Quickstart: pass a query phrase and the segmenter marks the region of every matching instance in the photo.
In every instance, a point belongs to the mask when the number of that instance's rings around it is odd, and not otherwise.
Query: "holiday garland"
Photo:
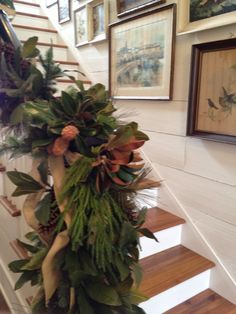
[[[9,126],[9,131],[5,141],[1,146],[1,152],[11,151],[12,156],[31,155],[33,159],[32,171],[28,174],[15,170],[7,173],[8,177],[16,186],[13,196],[27,195],[22,211],[27,223],[34,230],[26,235],[28,242],[17,242],[28,251],[29,258],[12,262],[9,270],[21,274],[14,288],[19,289],[27,282],[39,286],[38,293],[34,296],[32,304],[32,313],[109,314],[128,313],[126,314],[145,313],[137,304],[147,299],[137,291],[141,279],[139,261],[139,236],[144,235],[155,239],[152,233],[142,226],[145,220],[146,208],[140,209],[135,199],[139,190],[158,186],[158,183],[145,179],[146,171],[141,156],[137,151],[149,138],[138,129],[137,123],[120,124],[113,114],[115,109],[103,85],[97,84],[85,90],[81,81],[74,80],[75,86],[62,93],[60,97],[54,97],[55,90],[55,79],[65,74],[54,61],[51,47],[44,59],[36,48],[37,38],[30,38],[21,49],[1,48],[1,64],[5,65],[4,75],[0,77],[7,82],[0,91],[4,101],[2,108],[2,122]],[[41,64],[42,72],[36,67],[34,60],[36,56]]]

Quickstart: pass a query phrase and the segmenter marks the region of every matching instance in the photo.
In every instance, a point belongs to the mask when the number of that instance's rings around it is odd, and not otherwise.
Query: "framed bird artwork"
[[[192,56],[191,77],[189,97],[188,119],[187,128],[187,135],[200,137],[205,139],[236,144],[236,38],[231,39],[194,45],[192,48]]]

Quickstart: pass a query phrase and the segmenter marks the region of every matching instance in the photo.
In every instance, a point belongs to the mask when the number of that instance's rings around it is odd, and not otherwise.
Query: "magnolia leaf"
[[[38,202],[35,212],[35,215],[38,221],[43,225],[47,225],[50,218],[50,211],[52,200],[51,194],[49,193],[45,195],[43,199]]]
[[[76,114],[77,106],[73,98],[67,93],[63,91],[62,92],[62,101],[61,106],[62,104],[65,113],[70,116],[72,115],[72,116]]]
[[[148,209],[148,208],[145,207],[141,209],[138,213],[138,217],[136,225],[137,224],[139,226],[141,226],[145,221]]]
[[[119,243],[122,248],[128,245],[129,244],[137,243],[138,242],[137,237],[137,233],[133,226],[128,222],[124,222],[122,226],[121,234],[120,235],[120,239]]]
[[[140,293],[139,291],[135,290],[131,290],[130,300],[132,304],[136,304],[136,305],[140,303],[144,302],[148,300],[148,297],[145,296]],[[139,313],[138,311],[137,313]],[[140,313],[142,313],[141,311]]]
[[[18,245],[22,247],[22,248],[27,250],[28,252],[33,253],[33,254],[38,252],[38,248],[34,246],[27,243],[23,242],[18,239],[17,240]]]
[[[10,123],[13,124],[18,124],[23,122],[24,118],[24,104],[21,104],[15,108],[11,114],[10,119]]]
[[[40,269],[43,261],[48,251],[48,249],[47,248],[43,248],[34,255],[31,258],[28,262],[28,263],[23,266],[22,269],[23,270],[35,270]]]
[[[38,37],[31,37],[25,42],[22,48],[22,57],[25,58],[32,58],[36,57],[39,53],[39,51],[36,47],[38,39]]]
[[[35,274],[35,271],[25,271],[20,277],[17,281],[14,288],[16,290],[20,289],[25,283],[32,280],[35,276],[36,275],[37,277],[37,274]]]
[[[45,185],[47,185],[48,175],[48,163],[46,159],[44,159],[37,168],[39,172],[41,180]]]
[[[36,190],[40,190],[43,188],[34,178],[29,175],[25,173],[18,171],[8,171],[7,174],[8,178],[17,186],[22,187],[28,187]]]
[[[141,308],[136,305],[133,305],[132,308],[132,314],[146,314],[146,312]],[[145,302],[147,299],[149,298],[145,298]],[[140,304],[142,302],[141,300]]]
[[[97,84],[96,84],[91,87],[87,90],[87,95],[91,96],[92,98],[93,96],[93,99],[98,101],[99,100],[106,100],[107,96],[107,93],[105,89],[105,86],[99,83]],[[105,106],[106,108],[106,105]]]
[[[117,174],[119,178],[123,181],[127,183],[132,182],[134,180],[135,176],[134,174],[131,174],[125,171],[124,168],[120,168],[119,172]]]
[[[48,146],[50,143],[51,145],[52,139],[39,139],[41,140],[36,140],[32,141],[32,146],[33,150],[34,148]]]
[[[37,193],[39,191],[37,187],[37,189],[33,187],[34,188],[28,187],[27,188],[21,187],[17,187],[15,191],[12,194],[13,197],[16,197],[29,194],[33,193]],[[42,187],[41,188],[42,190]]]
[[[91,282],[86,284],[86,291],[91,299],[99,303],[114,306],[118,306],[122,304],[122,303],[118,294],[114,288],[101,283],[93,282]]]
[[[26,264],[28,263],[28,259],[24,259],[22,260],[18,260],[11,262],[8,266],[11,271],[15,273],[23,272],[22,267]]]
[[[153,239],[157,242],[159,242],[155,235],[148,229],[146,228],[141,228],[136,230],[141,233],[143,235],[148,238]]]
[[[94,309],[92,305],[90,303],[87,297],[81,288],[78,292],[77,297],[78,304],[80,309],[80,312],[84,314],[94,314]]]
[[[137,288],[140,284],[142,279],[142,270],[141,266],[137,263],[134,263],[133,266],[133,270],[134,278]]]
[[[81,90],[79,91],[85,91],[85,89],[82,81],[80,80],[76,80],[75,82],[76,86]]]
[[[125,262],[121,260],[121,258],[117,256],[115,259],[115,264],[119,272],[121,281],[123,281],[127,278],[130,273],[130,271],[129,267]]]

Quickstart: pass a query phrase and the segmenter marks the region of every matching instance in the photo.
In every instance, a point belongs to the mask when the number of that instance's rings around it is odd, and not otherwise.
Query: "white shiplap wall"
[[[146,154],[159,174],[164,180],[163,186],[160,191],[160,203],[163,207],[184,217],[192,223],[185,230],[183,237],[184,244],[215,260],[218,265],[212,278],[212,288],[236,303],[236,289],[235,285],[236,277],[236,151],[236,145],[211,142],[185,136],[186,129],[191,50],[191,45],[198,43],[226,39],[236,35],[236,24],[190,34],[177,36],[175,51],[174,90],[172,101],[131,101],[125,100],[116,102],[117,107],[135,113],[134,119],[139,122],[142,129],[147,132],[151,140],[144,148]],[[73,53],[94,83],[99,82],[108,85],[108,41],[102,42],[93,45],[89,44],[78,49],[74,48],[73,17],[71,22],[61,25],[57,24],[57,8],[53,5],[47,12],[52,22],[60,32],[65,41],[71,48]],[[110,0],[110,22],[114,22],[116,18],[116,0]],[[82,5],[77,1],[72,1],[72,11]],[[203,244],[208,243],[210,250]],[[167,1],[168,4],[176,1]]]

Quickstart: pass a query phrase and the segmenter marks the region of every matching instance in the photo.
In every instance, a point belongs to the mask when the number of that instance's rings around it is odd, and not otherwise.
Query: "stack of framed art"
[[[94,0],[85,4],[80,7],[74,12],[75,42],[76,47],[78,47],[89,43],[93,43],[107,39],[108,19],[109,14],[108,9],[108,0]]]
[[[236,23],[236,0],[175,0],[171,1],[161,0],[104,0],[73,0],[78,4],[74,14],[75,47],[80,47],[86,44],[93,44],[108,39],[109,51],[109,88],[110,96],[115,99],[158,100],[172,100],[175,42],[176,35],[181,37],[186,34]],[[193,45],[191,72],[191,78],[189,94],[189,106],[187,134],[212,140],[236,143],[236,40],[231,39],[218,42]],[[70,20],[70,0],[46,0],[48,6],[58,3],[59,24]],[[117,16],[118,21],[109,25],[109,11],[111,11],[113,21]],[[117,10],[114,19],[114,4]],[[110,9],[108,4],[112,4]]]

